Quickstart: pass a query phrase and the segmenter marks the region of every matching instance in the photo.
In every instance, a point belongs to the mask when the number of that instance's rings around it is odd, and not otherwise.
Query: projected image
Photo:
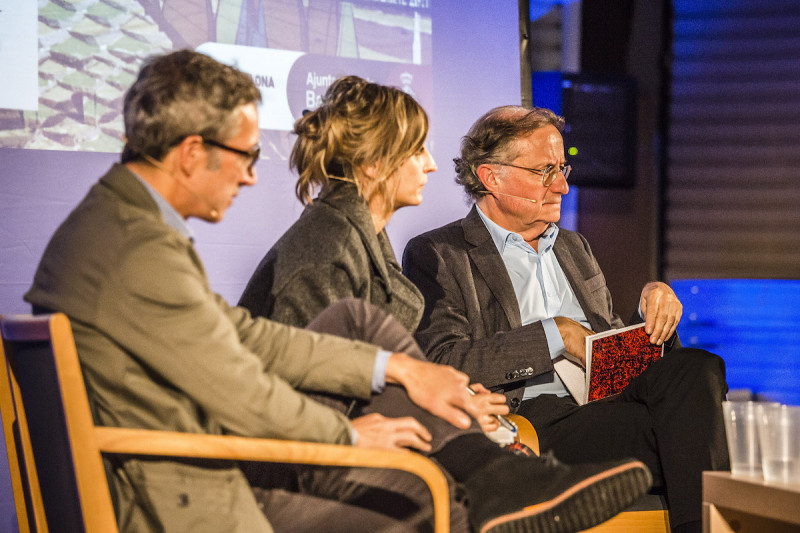
[[[286,157],[290,144],[287,138],[295,119],[305,110],[316,107],[331,81],[344,74],[357,74],[380,83],[397,86],[414,95],[430,112],[432,101],[430,0],[40,0],[36,2],[0,0],[0,67],[6,76],[0,87],[0,148],[119,152],[123,143],[122,101],[125,90],[131,85],[144,57],[179,48],[194,48],[250,73],[263,94],[260,116],[265,157]]]

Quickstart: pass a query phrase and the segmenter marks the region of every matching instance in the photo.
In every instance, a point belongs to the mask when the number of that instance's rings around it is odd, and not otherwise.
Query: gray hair
[[[487,192],[477,175],[476,170],[481,164],[500,161],[509,162],[519,156],[518,140],[547,125],[552,125],[562,132],[564,125],[564,119],[546,108],[527,108],[509,105],[494,108],[478,119],[461,142],[461,157],[454,158],[456,176],[455,181],[463,187],[470,200],[477,200]]]
[[[169,54],[151,57],[145,63],[140,71],[137,79],[125,95],[123,112],[125,127],[126,144],[121,157],[123,163],[148,158],[162,160],[169,150],[190,135],[199,135],[212,140],[222,141],[234,135],[239,127],[239,115],[234,111],[243,105],[261,101],[261,94],[250,76],[233,67],[223,64],[204,54],[190,50],[181,50]]]

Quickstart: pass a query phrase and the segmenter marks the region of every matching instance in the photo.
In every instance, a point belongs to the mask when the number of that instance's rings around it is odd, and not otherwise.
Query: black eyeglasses
[[[260,145],[256,145],[255,147],[248,151],[237,149],[217,141],[202,137],[203,143],[238,154],[246,158],[248,162],[247,170],[248,174],[252,176],[253,167],[260,157],[261,147]]]
[[[566,181],[571,171],[571,166],[567,164],[559,165],[561,166],[548,165],[541,169],[536,169],[512,164],[497,162],[490,162],[489,164],[512,167],[538,174],[542,176],[542,182],[543,186],[547,187],[551,186],[557,177],[558,173],[562,173]]]

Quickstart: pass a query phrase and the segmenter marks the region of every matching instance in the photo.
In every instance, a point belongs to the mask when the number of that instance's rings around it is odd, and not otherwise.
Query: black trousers
[[[671,527],[702,519],[702,470],[728,470],[729,464],[721,408],[721,402],[727,392],[724,361],[719,357],[703,350],[677,347],[651,366],[617,396],[579,406],[572,399],[546,395],[523,401],[517,412],[532,422],[538,433],[541,450],[552,450],[559,459],[567,463],[593,462],[633,456],[645,463],[654,475],[655,483],[666,488]]]
[[[242,467],[267,518],[277,533],[288,532],[401,532],[432,531],[432,510],[430,493],[423,481],[412,474],[395,470],[325,467],[294,465],[265,465],[261,463],[248,463]],[[358,299],[345,299],[329,307],[310,324],[307,329],[373,343],[391,352],[403,352],[424,360],[423,354],[408,331],[392,317],[378,308]],[[412,402],[402,387],[389,384],[383,393],[374,395],[370,401],[353,403],[351,399],[312,394],[315,399],[354,417],[375,412],[391,417],[413,416],[432,433],[432,453],[440,451],[445,444],[454,438],[469,433],[481,433],[476,422],[469,430],[461,430],[422,409]],[[451,532],[469,532],[466,509],[460,489],[444,470],[451,489]]]

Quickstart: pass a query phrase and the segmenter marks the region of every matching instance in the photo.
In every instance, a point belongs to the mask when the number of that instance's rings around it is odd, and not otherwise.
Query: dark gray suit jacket
[[[416,284],[425,298],[425,311],[415,337],[430,360],[450,365],[467,373],[473,381],[505,393],[513,410],[520,405],[526,379],[554,370],[541,321],[522,326],[518,304],[512,284],[501,257],[486,227],[474,207],[465,218],[418,236],[409,242],[403,256],[403,273]],[[604,276],[583,235],[561,228],[554,246],[554,252],[593,330],[598,332],[625,326],[623,322],[613,311],[611,298]]]

